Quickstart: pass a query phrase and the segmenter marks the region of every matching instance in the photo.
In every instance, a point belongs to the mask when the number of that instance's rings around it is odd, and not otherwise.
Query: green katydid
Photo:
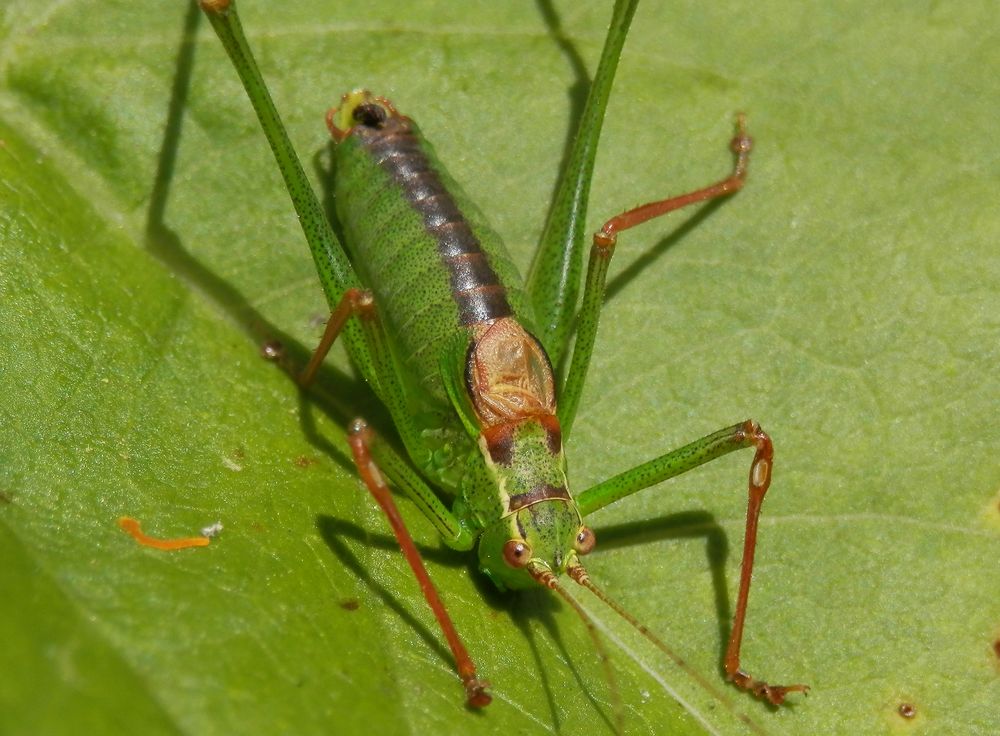
[[[527,281],[522,282],[497,236],[442,167],[414,123],[387,100],[361,91],[348,93],[326,119],[334,141],[335,193],[344,246],[334,235],[305,176],[256,65],[231,0],[199,0],[245,86],[293,200],[332,312],[324,337],[301,380],[310,383],[332,342],[340,336],[358,370],[388,409],[407,454],[403,456],[359,419],[350,425],[349,440],[360,477],[384,511],[451,648],[470,706],[484,707],[491,699],[433,586],[388,489],[384,476],[425,514],[451,548],[478,551],[480,568],[502,591],[540,585],[553,589],[580,614],[600,647],[586,614],[557,579],[563,574],[593,592],[665,652],[665,646],[592,582],[579,559],[593,549],[596,538],[582,518],[614,502],[740,448],[753,448],[745,538],[737,603],[724,664],[729,680],[775,705],[806,685],[773,686],[746,673],[739,663],[761,504],[770,482],[773,451],[769,437],[752,419],[728,427],[622,473],[573,497],[569,491],[563,445],[570,435],[596,335],[608,265],[618,233],[686,205],[732,194],[744,185],[751,143],[741,115],[731,145],[736,161],[731,175],[704,189],[644,205],[610,219],[594,237],[585,277],[583,271],[584,221],[597,144],[618,59],[638,0],[618,0],[574,144]],[[453,497],[450,509],[440,496]]]

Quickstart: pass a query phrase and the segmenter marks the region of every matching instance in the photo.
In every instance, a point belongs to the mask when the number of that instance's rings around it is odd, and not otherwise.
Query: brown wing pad
[[[488,325],[477,326],[473,343],[469,350],[466,368],[466,382],[475,409],[484,427],[515,423],[528,418],[555,414],[556,406],[553,374],[548,358],[538,341],[513,318],[502,318]]]

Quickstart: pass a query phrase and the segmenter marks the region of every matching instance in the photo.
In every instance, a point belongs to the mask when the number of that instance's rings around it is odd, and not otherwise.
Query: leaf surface
[[[733,113],[746,110],[756,142],[748,188],[727,202],[675,215],[622,236],[587,390],[568,450],[575,490],[747,416],[759,420],[776,441],[776,477],[764,511],[744,653],[747,670],[777,682],[809,682],[812,693],[775,712],[726,686],[719,668],[738,577],[749,453],[740,453],[593,515],[599,548],[588,562],[593,578],[669,643],[725,699],[722,703],[588,596],[579,595],[608,643],[629,733],[754,733],[743,713],[765,734],[852,733],[989,734],[998,730],[1000,607],[1000,432],[997,422],[1000,283],[996,93],[1000,43],[990,4],[841,3],[827,8],[770,3],[647,2],[639,8],[610,105],[591,198],[590,228],[630,205],[701,186],[726,173]],[[0,733],[611,733],[613,694],[580,620],[544,592],[504,597],[475,572],[474,558],[447,552],[409,503],[400,504],[496,701],[483,713],[468,713],[444,642],[386,526],[353,473],[342,428],[357,413],[385,423],[381,411],[338,354],[318,393],[305,397],[259,347],[276,339],[299,366],[316,340],[325,306],[296,221],[251,110],[214,36],[179,3],[9,1],[0,21],[0,634],[0,714]],[[505,236],[517,262],[528,265],[610,12],[603,4],[414,3],[340,4],[311,0],[276,7],[246,0],[243,20],[306,168],[325,155],[324,111],[346,90],[365,85],[416,118],[451,170]],[[208,548],[166,554],[137,546],[115,523],[133,515],[155,536],[188,536],[219,519],[226,529]]]

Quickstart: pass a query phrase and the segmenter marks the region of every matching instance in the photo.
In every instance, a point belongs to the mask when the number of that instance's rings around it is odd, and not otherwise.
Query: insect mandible
[[[609,504],[735,450],[752,447],[746,529],[736,609],[724,661],[729,681],[776,705],[806,685],[770,685],[741,669],[740,656],[761,504],[770,482],[773,453],[770,437],[751,419],[725,428],[622,473],[574,496],[570,493],[563,447],[571,432],[596,335],[609,261],[619,233],[686,205],[732,194],[745,182],[751,142],[741,115],[731,145],[736,160],[731,175],[704,189],[642,205],[612,218],[594,235],[585,274],[583,267],[584,222],[596,147],[618,59],[638,0],[618,1],[573,147],[528,278],[523,283],[500,241],[438,161],[414,122],[385,99],[363,91],[349,92],[327,116],[336,162],[335,199],[345,245],[333,234],[290,143],[246,41],[232,0],[199,0],[244,84],[274,154],[297,212],[332,312],[326,332],[301,380],[308,386],[335,338],[342,338],[356,367],[388,409],[406,452],[402,455],[358,418],[350,425],[349,442],[360,477],[385,514],[452,651],[470,707],[483,707],[492,700],[434,587],[392,498],[385,478],[414,502],[454,550],[478,550],[480,568],[501,590],[541,586],[554,590],[586,620],[586,615],[558,579],[564,575],[594,593],[658,646],[663,644],[592,582],[580,559],[595,547],[595,537],[583,518]]]

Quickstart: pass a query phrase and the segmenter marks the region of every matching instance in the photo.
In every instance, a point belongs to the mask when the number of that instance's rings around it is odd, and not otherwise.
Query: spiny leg
[[[349,288],[344,293],[336,308],[332,311],[326,325],[323,335],[308,364],[299,377],[298,382],[304,388],[311,385],[324,359],[351,316],[359,315],[364,311],[372,309],[373,298],[370,292],[355,288]]]
[[[747,611],[759,517],[763,500],[770,484],[773,459],[773,448],[770,438],[753,419],[714,433],[622,473],[587,490],[578,497],[577,501],[581,514],[585,516],[618,500],[736,450],[751,447],[756,448],[749,475],[749,495],[739,589],[733,624],[724,661],[726,674],[734,684],[775,705],[781,704],[789,692],[808,691],[808,686],[800,684],[784,686],[772,685],[752,677],[741,668],[740,651]]]
[[[608,220],[594,236],[584,286],[584,292],[577,320],[577,329],[571,364],[559,396],[558,412],[564,438],[570,436],[594,345],[603,301],[608,266],[616,245],[618,234],[652,219],[692,204],[731,194],[741,189],[746,179],[752,140],[747,133],[745,115],[739,114],[736,120],[736,134],[729,145],[736,156],[733,169],[729,176],[711,185],[695,191],[645,204],[622,213]]]
[[[404,555],[419,583],[421,590],[440,626],[455,659],[459,675],[464,684],[469,706],[483,708],[491,702],[491,696],[486,692],[489,682],[477,678],[475,666],[461,640],[430,578],[373,456],[377,455],[387,465],[390,476],[399,488],[408,495],[435,526],[446,542],[454,548],[470,549],[474,541],[454,516],[403,459],[388,445],[380,440],[363,420],[355,419],[350,428],[349,441],[356,466],[364,483],[385,514]],[[307,386],[312,382],[323,360],[351,317],[357,315],[381,376],[386,377],[385,371],[394,369],[388,362],[375,318],[374,302],[371,293],[365,290],[351,288],[346,291],[329,318],[322,338],[308,365],[300,377],[300,385]]]
[[[740,584],[733,627],[724,663],[727,674],[734,683],[775,704],[782,702],[788,692],[807,690],[805,685],[772,686],[751,677],[741,669],[739,655],[746,615],[760,508],[769,483],[773,450],[770,439],[755,422],[749,421],[716,433],[618,476],[585,492],[577,501],[584,516],[616,500],[734,450],[753,445],[756,451],[750,474],[748,510]],[[620,233],[647,221],[692,204],[731,194],[742,188],[746,178],[752,141],[746,131],[745,115],[739,114],[736,121],[737,131],[729,146],[736,156],[732,173],[716,183],[692,192],[641,205],[608,220],[594,237],[578,321],[577,337],[572,360],[560,400],[559,414],[565,436],[571,430],[593,348],[601,309],[608,266]]]
[[[241,80],[271,148],[310,248],[326,297],[336,316],[352,298],[345,293],[353,289],[360,293],[362,284],[351,264],[347,253],[333,233],[324,211],[310,185],[264,82],[239,20],[235,0],[199,0]],[[400,381],[383,333],[377,322],[373,309],[356,310],[361,320],[344,319],[341,325],[328,328],[328,342],[341,333],[355,365],[389,410],[410,453],[424,449],[419,430],[414,424],[404,388]],[[309,368],[314,373],[318,366],[318,362]],[[307,372],[303,379],[307,382],[312,377]]]
[[[490,683],[477,677],[476,669],[451,620],[424,565],[421,557],[392,498],[388,487],[369,450],[372,434],[363,420],[358,419],[351,424],[349,440],[355,462],[362,480],[385,514],[404,555],[420,585],[421,590],[440,626],[455,659],[459,675],[465,687],[468,705],[475,708],[485,707],[493,700],[486,690]]]
[[[619,59],[637,5],[639,0],[616,0],[605,42],[567,162],[549,212],[541,240],[527,278],[528,293],[539,319],[536,334],[554,365],[561,367],[573,323],[579,289],[585,223],[592,175],[602,126]]]
[[[746,131],[745,115],[741,113],[737,115],[737,133],[730,143],[731,150],[737,155],[733,172],[727,177],[707,187],[685,194],[651,202],[629,210],[607,221],[600,232],[595,235],[595,243],[601,240],[612,247],[616,241],[616,234],[650,220],[694,203],[705,201],[736,192],[741,188],[745,182],[752,142]]]
[[[352,288],[359,289],[362,285],[350,262],[348,255],[331,229],[324,210],[315,196],[272,100],[240,23],[235,0],[198,0],[227,53],[242,83],[273,153],[307,241],[328,302],[332,306],[342,303],[345,291]],[[348,320],[343,328],[343,337],[358,369],[373,386],[378,387],[379,383],[370,337],[364,334],[357,322]]]
[[[477,708],[486,707],[492,699],[486,691],[489,683],[476,677],[476,668],[462,642],[430,578],[379,469],[378,458],[398,488],[411,498],[437,529],[447,544],[457,549],[471,549],[475,540],[405,460],[371,430],[363,420],[357,419],[350,426],[349,441],[356,466],[364,483],[385,514],[404,555],[419,583],[421,590],[440,626],[455,659],[459,675],[464,684],[469,706]],[[324,334],[299,382],[304,386],[309,385],[330,348],[351,317],[357,316],[386,390],[394,397],[396,384],[386,372],[392,370],[376,320],[373,298],[369,291],[352,288],[347,290],[329,318]]]
[[[738,687],[750,691],[756,696],[777,705],[782,703],[787,693],[795,691],[806,692],[809,686],[801,684],[786,686],[775,686],[754,678],[742,669],[740,663],[740,653],[748,603],[754,557],[757,543],[758,523],[764,497],[770,485],[773,462],[773,445],[771,439],[756,422],[746,421],[738,434],[755,447],[755,453],[749,472],[749,494],[739,588],[735,613],[724,662],[727,675]]]

